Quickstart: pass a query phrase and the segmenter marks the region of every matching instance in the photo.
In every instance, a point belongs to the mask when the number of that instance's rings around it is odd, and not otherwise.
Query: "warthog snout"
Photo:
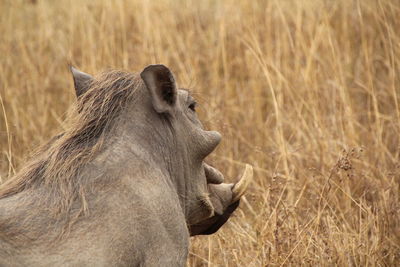
[[[236,208],[238,207],[240,198],[244,195],[253,177],[253,170],[252,165],[246,164],[244,172],[238,182],[234,184],[223,183],[224,179],[222,174],[216,169],[204,163],[205,172],[208,184],[209,199],[213,207],[213,211],[210,217],[205,220],[190,226],[190,231],[191,235],[203,235],[212,234],[216,232],[228,219]]]

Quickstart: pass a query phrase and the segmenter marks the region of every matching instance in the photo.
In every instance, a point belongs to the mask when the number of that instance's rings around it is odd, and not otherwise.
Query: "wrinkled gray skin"
[[[64,241],[50,245],[26,245],[19,249],[9,246],[0,239],[0,266],[185,266],[188,253],[189,235],[211,234],[218,230],[226,221],[239,203],[232,203],[232,184],[223,184],[223,175],[213,168],[204,163],[204,158],[211,153],[220,142],[222,136],[217,132],[204,130],[195,112],[191,108],[194,101],[188,91],[177,89],[171,72],[163,65],[150,65],[142,71],[141,76],[144,82],[138,92],[138,96],[118,120],[111,135],[110,145],[99,154],[95,158],[81,173],[89,178],[99,176],[108,177],[112,186],[105,185],[95,198],[89,200],[90,214],[76,223]],[[86,84],[92,78],[88,75],[72,68],[77,95],[84,93]],[[18,196],[0,201],[0,210],[7,210],[6,205],[16,205],[11,201],[18,201]]]

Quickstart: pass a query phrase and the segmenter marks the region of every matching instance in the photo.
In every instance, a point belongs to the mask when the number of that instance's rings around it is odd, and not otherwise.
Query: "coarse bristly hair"
[[[101,148],[103,143],[115,120],[129,101],[133,98],[135,92],[141,83],[139,75],[115,70],[102,73],[94,78],[87,92],[80,96],[72,111],[68,114],[66,130],[52,139],[36,151],[31,159],[20,172],[0,187],[0,199],[6,198],[27,190],[43,187],[47,190],[46,195],[40,196],[38,205],[46,205],[46,210],[50,211],[52,217],[63,216],[78,217],[87,210],[84,190],[80,180],[79,173],[83,166],[88,163]],[[76,203],[81,203],[77,214],[71,215],[72,205],[76,211]]]

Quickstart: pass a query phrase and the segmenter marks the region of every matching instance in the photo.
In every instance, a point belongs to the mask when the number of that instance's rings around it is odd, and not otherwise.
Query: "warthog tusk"
[[[240,180],[233,186],[232,191],[232,202],[235,202],[241,198],[244,194],[247,189],[248,185],[249,185],[253,178],[253,168],[251,165],[247,164],[246,164],[244,173],[243,174]]]

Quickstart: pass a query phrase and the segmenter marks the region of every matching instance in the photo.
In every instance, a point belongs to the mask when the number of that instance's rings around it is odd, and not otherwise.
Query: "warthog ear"
[[[78,97],[85,93],[88,90],[89,86],[93,79],[92,76],[86,73],[80,71],[72,66],[70,66],[70,70],[73,76],[74,84],[76,95]]]
[[[166,66],[162,65],[149,65],[142,71],[140,75],[149,91],[151,95],[152,99],[152,103],[155,110],[159,113],[170,112],[174,107],[176,103],[177,99],[177,90],[175,81],[174,77],[172,73]]]

